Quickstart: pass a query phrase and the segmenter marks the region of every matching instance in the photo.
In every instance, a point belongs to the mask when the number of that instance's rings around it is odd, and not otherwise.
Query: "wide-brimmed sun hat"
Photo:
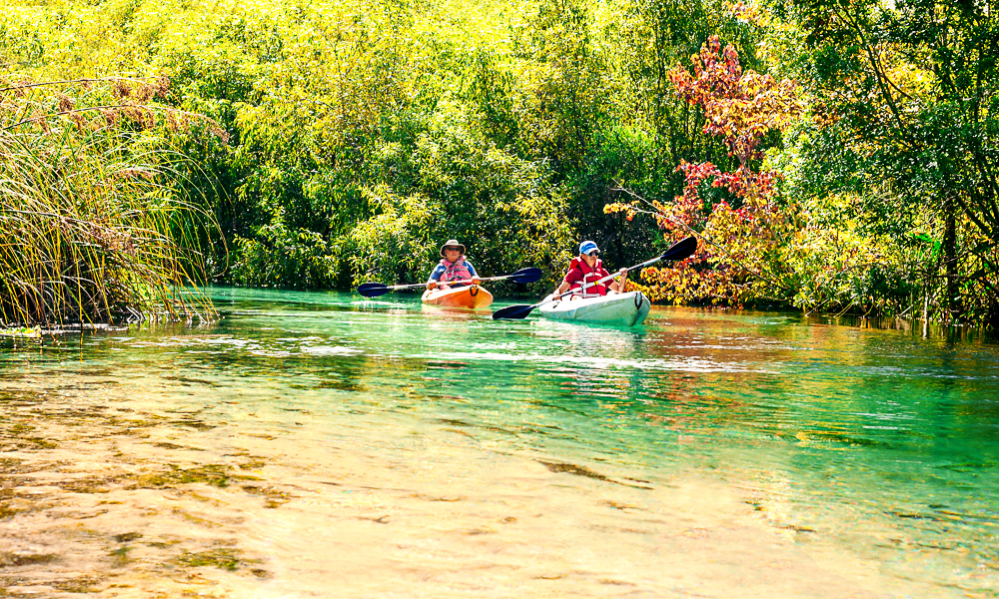
[[[450,239],[441,247],[440,251],[440,255],[445,258],[445,249],[449,247],[457,247],[462,255],[466,254],[466,249],[464,245],[459,243],[456,239]]]
[[[581,243],[579,249],[580,253],[585,255],[591,252],[595,251],[599,252],[600,251],[596,243],[588,240]]]

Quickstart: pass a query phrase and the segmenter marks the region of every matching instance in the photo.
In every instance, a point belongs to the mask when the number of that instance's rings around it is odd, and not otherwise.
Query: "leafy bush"
[[[338,258],[329,246],[329,242],[320,234],[301,228],[295,229],[287,227],[282,221],[277,220],[259,228],[253,239],[236,237],[239,260],[233,265],[232,280],[239,285],[265,287],[287,287],[316,288],[327,287],[335,280],[339,262]]]

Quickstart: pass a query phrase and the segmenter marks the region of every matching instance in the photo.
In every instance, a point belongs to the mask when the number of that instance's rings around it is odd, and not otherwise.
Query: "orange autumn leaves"
[[[736,50],[730,45],[722,49],[718,36],[712,36],[692,58],[692,72],[678,66],[668,75],[679,97],[702,111],[704,133],[721,138],[730,156],[737,160],[736,170],[724,172],[712,162],[692,163],[682,162],[676,169],[685,175],[684,193],[669,204],[637,198],[631,202],[606,205],[605,213],[623,212],[629,218],[640,212],[652,215],[671,241],[696,233],[700,240],[698,253],[680,264],[643,270],[643,279],[649,283],[645,288],[653,299],[678,303],[708,300],[737,306],[750,299],[767,297],[781,289],[786,239],[795,232],[794,207],[781,200],[777,187],[779,174],[757,170],[765,155],[761,147],[767,134],[784,129],[803,112],[795,82],[743,70]],[[721,191],[707,196],[706,185]]]

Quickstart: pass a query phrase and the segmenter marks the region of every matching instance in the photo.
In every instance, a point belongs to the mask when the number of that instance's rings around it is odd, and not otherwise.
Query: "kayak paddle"
[[[678,261],[686,259],[697,250],[697,241],[695,237],[691,236],[674,244],[661,255],[642,263],[629,268],[629,271],[639,269],[661,261]],[[569,290],[555,297],[533,305],[516,305],[503,308],[493,313],[493,320],[508,319],[525,319],[535,308],[580,291],[578,290]],[[605,282],[615,278],[618,274],[614,273],[586,285],[587,287]]]
[[[376,297],[392,291],[424,287],[428,284],[424,283],[388,286],[380,283],[370,282],[359,285],[357,289],[358,293],[366,297]],[[543,273],[540,268],[533,267],[529,267],[508,275],[499,276],[493,277],[481,278],[480,281],[492,281],[509,279],[515,282],[524,284],[533,283],[541,279]],[[472,284],[471,280],[448,281],[448,285],[461,284]]]

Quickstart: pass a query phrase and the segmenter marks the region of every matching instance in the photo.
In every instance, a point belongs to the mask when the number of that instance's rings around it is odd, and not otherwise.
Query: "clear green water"
[[[999,580],[999,346],[978,341],[923,340],[911,333],[809,323],[797,315],[657,309],[641,329],[619,329],[543,321],[493,322],[486,313],[475,315],[423,309],[416,298],[387,296],[377,303],[347,294],[218,290],[215,299],[225,318],[209,327],[146,327],[31,342],[0,341],[3,484],[0,500],[0,585],[21,592],[168,593],[208,579],[207,590],[229,596],[307,595],[332,575],[352,582],[350,596],[392,596],[378,581],[398,576],[407,596],[543,594],[678,596],[727,596],[741,588],[750,596],[995,596]],[[734,555],[696,571],[656,577],[676,555]],[[468,575],[473,560],[503,554],[513,575]],[[336,544],[340,551],[307,567],[288,565]],[[750,561],[769,551],[766,577]],[[379,575],[362,567],[394,555]],[[336,519],[340,509],[353,514],[351,523]],[[592,541],[587,554],[566,558]],[[472,578],[492,582],[476,591]]]

